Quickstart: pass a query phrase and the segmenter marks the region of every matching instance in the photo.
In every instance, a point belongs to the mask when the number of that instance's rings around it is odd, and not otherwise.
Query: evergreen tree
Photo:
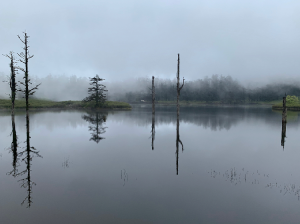
[[[106,100],[106,86],[102,84],[98,83],[104,80],[97,75],[95,77],[91,78],[90,79],[90,85],[93,87],[88,88],[88,94],[90,94],[90,95],[82,100],[85,102],[95,102],[95,107],[98,107],[103,105]]]

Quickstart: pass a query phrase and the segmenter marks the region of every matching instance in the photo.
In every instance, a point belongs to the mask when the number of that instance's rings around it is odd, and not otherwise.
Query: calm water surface
[[[49,111],[31,112],[27,118],[24,112],[17,112],[13,122],[9,112],[0,111],[0,223],[73,223],[215,223],[300,223],[300,120],[296,112],[288,114],[288,122],[286,126],[286,138],[282,139],[282,129],[281,114],[268,108],[241,108],[223,107],[181,108],[179,132],[179,137],[176,130],[177,122],[175,107],[158,107],[153,121],[150,107],[136,107],[131,111],[97,112],[87,111]]]

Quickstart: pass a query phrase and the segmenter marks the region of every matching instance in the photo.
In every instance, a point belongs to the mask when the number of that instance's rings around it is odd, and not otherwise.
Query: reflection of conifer
[[[23,163],[24,161],[26,165],[26,169],[19,173],[17,174],[21,176],[27,174],[27,177],[26,177],[18,181],[21,182],[21,187],[26,188],[27,188],[27,195],[25,199],[23,200],[22,205],[27,201],[27,207],[30,207],[32,202],[32,191],[33,185],[37,184],[31,180],[31,162],[34,157],[42,157],[39,153],[35,148],[30,146],[30,134],[29,115],[27,110],[26,119],[26,145],[25,150],[19,153],[20,157],[24,156],[22,160]]]
[[[11,132],[12,140],[11,146],[10,148],[13,155],[13,160],[12,164],[14,169],[6,174],[11,175],[15,177],[17,176],[17,172],[18,155],[17,150],[18,146],[17,137],[15,126],[15,119],[14,115],[11,116],[12,120],[12,134]]]
[[[90,140],[94,141],[98,144],[100,140],[104,139],[106,139],[100,136],[106,132],[105,129],[108,127],[103,127],[103,122],[106,122],[107,116],[107,112],[106,114],[97,112],[92,112],[94,113],[88,113],[88,115],[85,115],[81,117],[92,125],[89,126],[89,131],[92,131]]]

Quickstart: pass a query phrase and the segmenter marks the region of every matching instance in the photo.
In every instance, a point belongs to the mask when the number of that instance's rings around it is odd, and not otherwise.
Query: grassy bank
[[[286,105],[287,109],[287,110],[294,111],[300,111],[300,104],[295,104],[289,105],[291,104],[287,105],[289,104]],[[280,104],[273,105],[272,108],[274,110],[283,110],[283,106],[281,102]]]
[[[300,102],[297,96],[292,96],[288,95],[286,98],[286,104],[287,110],[294,111],[300,111]],[[282,110],[283,108],[283,103],[282,101],[272,106],[272,109],[275,110]]]
[[[29,99],[30,107],[31,108],[36,108],[34,109],[43,108],[50,108],[71,109],[93,109],[95,104],[91,103],[87,103],[80,101],[57,101],[59,102],[46,100],[36,99]],[[109,109],[131,109],[131,108],[130,104],[122,102],[110,101],[108,101],[104,103],[104,105],[100,108]],[[11,101],[7,99],[0,99],[0,108],[3,109],[10,109],[11,107]],[[15,108],[17,109],[21,109],[26,107],[25,102],[25,100],[16,100],[15,104]]]

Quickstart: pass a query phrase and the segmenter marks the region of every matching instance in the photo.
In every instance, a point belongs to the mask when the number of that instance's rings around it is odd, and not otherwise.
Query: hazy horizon
[[[0,12],[1,54],[8,54],[10,50],[16,53],[21,52],[23,47],[16,35],[22,35],[25,30],[30,37],[30,53],[35,55],[29,62],[29,74],[34,77],[42,78],[52,74],[82,77],[91,77],[97,74],[110,82],[141,77],[149,77],[153,76],[172,80],[176,73],[177,53],[181,54],[181,76],[189,80],[202,79],[207,76],[215,74],[232,77],[242,83],[253,85],[281,80],[285,78],[295,80],[299,77],[300,65],[300,41],[299,16],[300,5],[298,1],[241,1],[234,0],[226,1],[163,0],[143,1],[132,0],[126,1],[62,1],[47,1],[39,2],[35,0],[21,1],[2,1]],[[9,59],[0,56],[0,72],[9,74]]]

